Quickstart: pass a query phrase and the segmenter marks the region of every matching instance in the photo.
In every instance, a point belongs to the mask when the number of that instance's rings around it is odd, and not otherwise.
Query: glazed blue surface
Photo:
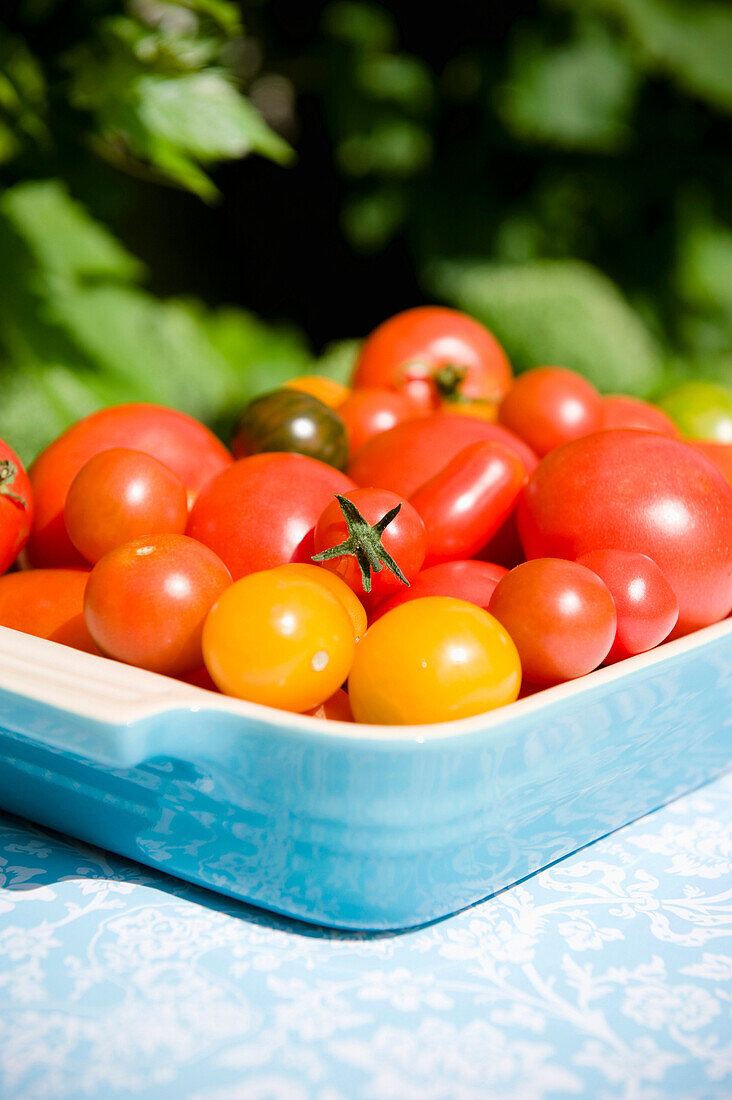
[[[173,710],[124,725],[109,725],[0,691],[0,807],[215,890],[304,920],[351,929],[395,929],[424,924],[487,897],[719,774],[732,760],[732,655],[730,633],[607,682],[590,678],[574,696],[547,693],[538,706],[516,706],[486,720],[485,728],[443,737],[376,740],[279,725],[216,709]]]

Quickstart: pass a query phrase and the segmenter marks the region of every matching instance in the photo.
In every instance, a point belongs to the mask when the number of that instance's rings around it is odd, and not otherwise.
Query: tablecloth
[[[732,1096],[732,775],[728,775],[465,912],[421,929],[395,934],[345,934],[299,924],[224,898],[0,814],[0,1097],[5,1100],[469,1100],[540,1100],[544,1097],[706,1100]]]

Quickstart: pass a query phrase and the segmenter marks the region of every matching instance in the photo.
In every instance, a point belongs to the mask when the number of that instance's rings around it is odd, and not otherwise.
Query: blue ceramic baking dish
[[[714,777],[732,764],[732,622],[726,621],[624,663],[478,717],[438,726],[372,727],[318,721],[234,700],[0,627],[0,805],[10,811],[212,889],[303,920],[349,929],[400,929],[437,919],[490,895]]]

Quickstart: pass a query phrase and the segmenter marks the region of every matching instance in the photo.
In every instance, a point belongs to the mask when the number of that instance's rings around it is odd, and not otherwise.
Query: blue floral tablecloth
[[[544,1097],[650,1100],[732,1097],[732,776],[727,776],[552,867],[509,891],[445,921],[409,933],[369,935],[328,932],[271,916],[0,814],[0,1097],[4,1100],[539,1100]]]

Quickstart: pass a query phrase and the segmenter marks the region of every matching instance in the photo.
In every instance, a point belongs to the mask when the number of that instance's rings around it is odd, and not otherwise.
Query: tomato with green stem
[[[8,444],[0,439],[0,574],[4,573],[13,563],[28,541],[33,522],[34,510],[34,502],[29,478],[19,458]]]

